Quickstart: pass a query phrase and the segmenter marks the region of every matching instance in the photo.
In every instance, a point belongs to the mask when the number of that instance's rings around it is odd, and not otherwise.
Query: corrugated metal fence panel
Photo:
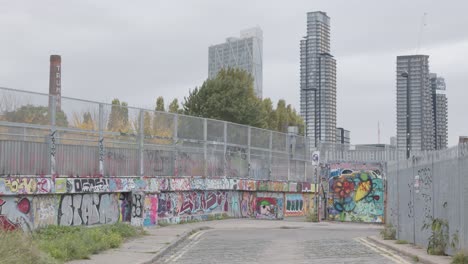
[[[45,143],[8,140],[0,140],[0,174],[36,175],[37,174],[50,174],[49,153],[49,144]]]

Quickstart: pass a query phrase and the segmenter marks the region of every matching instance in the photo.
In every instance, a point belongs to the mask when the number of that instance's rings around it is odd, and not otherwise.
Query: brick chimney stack
[[[50,69],[49,90],[49,95],[55,95],[56,97],[56,110],[59,111],[61,110],[61,56],[59,55],[51,55],[50,58]],[[49,105],[51,105],[51,99],[53,98],[49,98]]]

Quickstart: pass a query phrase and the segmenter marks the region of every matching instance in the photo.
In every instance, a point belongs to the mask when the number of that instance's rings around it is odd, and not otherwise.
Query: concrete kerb
[[[420,263],[431,264],[436,264],[451,263],[451,258],[447,256],[436,256],[425,254],[424,252],[420,253],[415,253],[413,249],[405,248],[402,244],[401,247],[400,247],[395,244],[395,245],[388,243],[383,242],[382,240],[374,236],[370,236],[366,238],[374,243],[384,247],[395,251],[401,254],[411,258],[418,258],[418,262]],[[390,241],[394,242],[396,240],[387,240],[387,241],[391,242]]]
[[[191,235],[199,231],[211,229],[212,228],[205,226],[201,226],[203,227],[199,227],[193,228],[185,232],[173,242],[170,244],[164,247],[157,253],[154,256],[151,260],[141,263],[144,264],[151,264],[160,259],[165,254],[171,250],[176,247],[185,240]]]

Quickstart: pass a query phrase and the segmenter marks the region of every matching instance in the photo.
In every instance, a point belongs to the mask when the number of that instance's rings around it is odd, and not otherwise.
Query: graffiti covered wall
[[[78,226],[86,226],[127,222],[137,226],[151,226],[163,222],[176,223],[193,220],[206,220],[221,215],[242,218],[271,219],[282,219],[286,216],[297,216],[306,215],[313,205],[310,184],[298,182],[290,182],[221,178],[217,179],[198,177],[109,177],[68,178],[36,176],[12,176],[0,177],[0,228],[11,230],[18,229],[29,231],[49,225]]]
[[[330,171],[328,183],[329,189],[327,205],[328,213],[329,220],[360,222],[384,223],[384,181],[382,173],[382,164],[376,163],[337,163],[335,164],[330,164]]]

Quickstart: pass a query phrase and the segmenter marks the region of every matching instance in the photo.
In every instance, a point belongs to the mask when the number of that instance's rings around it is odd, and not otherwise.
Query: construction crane
[[[415,54],[418,54],[421,44],[422,39],[423,31],[427,24],[427,14],[425,11],[424,13],[421,20],[419,32],[418,37],[417,48]]]

